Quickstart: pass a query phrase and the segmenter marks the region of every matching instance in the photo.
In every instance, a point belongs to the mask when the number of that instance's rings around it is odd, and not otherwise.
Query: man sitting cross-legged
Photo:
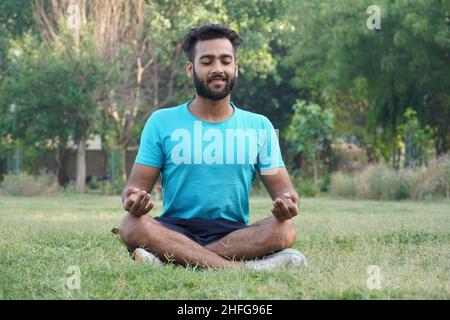
[[[128,211],[120,227],[121,238],[136,260],[146,261],[155,263],[174,262],[178,264],[217,268],[246,268],[260,270],[271,270],[285,268],[297,268],[306,264],[305,257],[299,252],[291,248],[295,242],[296,232],[293,219],[298,213],[299,197],[292,185],[282,159],[277,138],[272,124],[266,117],[240,109],[231,100],[230,95],[238,75],[238,64],[236,60],[236,49],[241,40],[236,32],[226,26],[210,24],[190,30],[183,41],[183,48],[189,60],[186,65],[187,76],[193,79],[196,90],[195,98],[175,107],[158,110],[151,115],[144,128],[138,153],[127,186],[122,195],[124,209]],[[272,215],[249,226],[249,196],[253,181],[258,173],[273,201]],[[160,217],[152,218],[148,214],[155,204],[148,195],[160,175],[163,192],[163,212]]]

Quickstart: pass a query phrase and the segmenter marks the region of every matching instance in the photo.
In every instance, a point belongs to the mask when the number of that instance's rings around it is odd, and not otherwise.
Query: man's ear
[[[192,77],[193,69],[193,65],[189,60],[186,64],[186,71],[187,75],[189,78]]]

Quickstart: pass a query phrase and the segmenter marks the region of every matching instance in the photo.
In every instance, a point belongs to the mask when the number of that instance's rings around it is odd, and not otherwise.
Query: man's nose
[[[213,64],[212,67],[213,68],[212,71],[213,75],[214,73],[218,74],[222,74],[224,73],[223,68],[223,66],[221,62],[216,60]]]

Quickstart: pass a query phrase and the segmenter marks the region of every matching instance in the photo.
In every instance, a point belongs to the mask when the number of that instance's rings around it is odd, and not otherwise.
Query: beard
[[[193,70],[193,76],[195,88],[198,95],[207,99],[212,100],[220,100],[231,94],[236,82],[236,76],[230,79],[225,76],[212,76],[208,78],[206,82],[196,76],[195,70]],[[225,80],[225,84],[222,90],[219,91],[210,89],[207,84],[214,79],[219,79]]]

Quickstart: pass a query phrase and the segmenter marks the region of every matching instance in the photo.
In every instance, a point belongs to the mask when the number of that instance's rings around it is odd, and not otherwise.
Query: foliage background
[[[125,149],[138,145],[140,133],[147,118],[154,110],[179,104],[194,95],[193,85],[185,78],[184,67],[186,60],[181,51],[180,41],[189,28],[208,22],[226,23],[239,32],[244,41],[237,55],[242,68],[233,98],[239,107],[268,116],[281,133],[280,140],[285,160],[301,186],[311,184],[325,191],[334,171],[352,171],[370,164],[381,164],[396,169],[427,164],[430,159],[449,153],[450,142],[450,0],[411,1],[401,0],[376,2],[380,9],[381,29],[370,30],[365,23],[369,17],[365,1],[334,1],[210,0],[199,3],[182,0],[165,1],[161,0],[128,2],[121,0],[95,1],[41,0],[25,1],[5,0],[0,4],[0,123],[0,148],[5,162],[7,150],[23,150],[25,171],[36,173],[30,164],[43,154],[53,157],[53,174],[58,175],[60,184],[68,183],[59,173],[68,154],[67,141],[78,143],[79,167],[82,169],[83,141],[94,134],[101,135],[104,150],[119,154],[120,179],[126,181]],[[315,106],[330,116],[322,119],[296,115],[296,101]],[[81,6],[82,25],[76,32],[67,25],[70,13],[66,9],[71,2]],[[321,139],[304,126],[313,123],[317,132],[326,130],[326,138]],[[358,151],[355,156],[346,146]],[[15,112],[11,112],[12,103],[16,106]]]

